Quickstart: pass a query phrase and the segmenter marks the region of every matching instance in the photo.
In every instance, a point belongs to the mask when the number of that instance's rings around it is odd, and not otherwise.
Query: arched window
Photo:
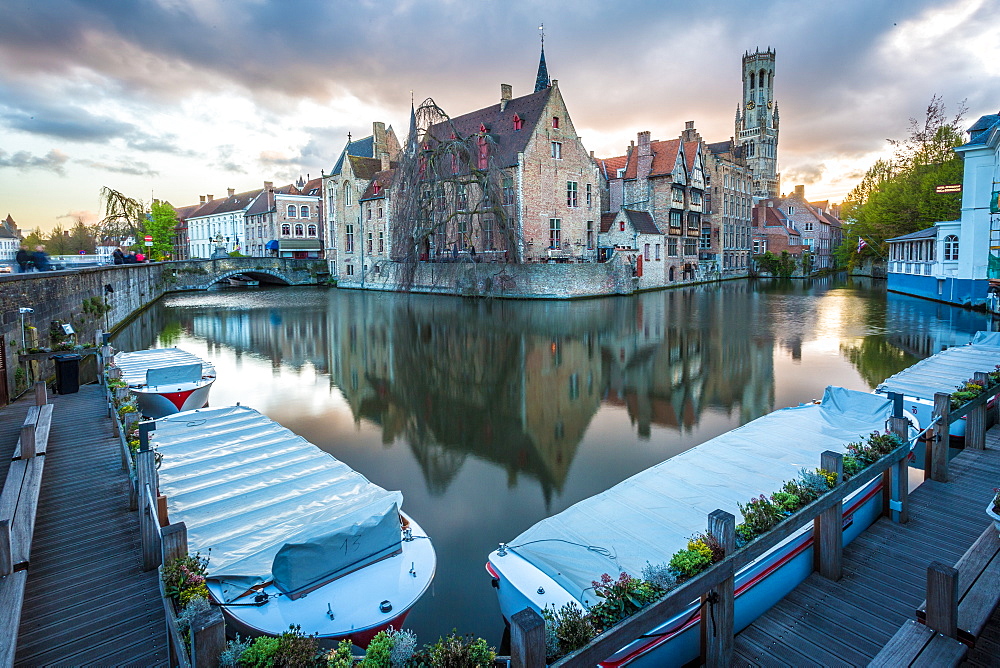
[[[300,217],[303,218],[308,218],[310,215],[309,211],[309,207],[304,205],[300,207]]]
[[[296,216],[296,209],[295,205],[288,205],[287,210],[287,217],[290,218],[295,218]]]
[[[291,235],[290,234],[291,229],[289,224],[285,223],[281,225],[281,234],[285,236]]]
[[[959,238],[955,235],[947,235],[944,239],[944,261],[958,261],[959,243]]]
[[[350,206],[352,202],[351,201],[351,190],[349,182],[345,181],[344,184],[344,206]]]
[[[749,78],[749,85],[750,89],[755,88],[755,74],[751,71]]]
[[[304,226],[301,224],[296,224],[295,227],[295,236],[300,236],[300,237],[304,235]]]
[[[763,88],[764,87],[766,86],[766,71],[762,68],[759,73],[759,86]]]
[[[309,224],[307,229],[308,235],[308,236],[313,237],[317,236],[317,226],[313,224]]]

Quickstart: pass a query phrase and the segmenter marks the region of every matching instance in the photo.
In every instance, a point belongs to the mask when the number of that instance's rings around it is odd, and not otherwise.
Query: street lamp
[[[26,351],[25,328],[24,318],[25,314],[29,313],[33,313],[33,309],[26,307],[20,307],[19,309],[21,324],[22,352]]]

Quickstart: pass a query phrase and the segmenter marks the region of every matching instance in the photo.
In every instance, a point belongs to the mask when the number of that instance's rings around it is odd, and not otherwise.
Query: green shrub
[[[417,668],[492,668],[496,655],[494,648],[490,647],[484,639],[471,636],[460,636],[454,631],[446,637],[440,639],[434,644],[426,645],[422,651],[414,655],[411,664]]]
[[[542,615],[545,621],[547,658],[554,659],[572,652],[586,645],[592,638],[596,637],[597,632],[586,612],[574,602],[570,602],[558,609],[554,606],[543,608]]]
[[[254,639],[252,643],[239,657],[239,665],[243,668],[270,668],[275,665],[274,657],[278,649],[280,641],[278,637],[259,637]]]
[[[348,640],[342,640],[335,649],[329,651],[324,658],[328,668],[352,668],[355,663],[353,652],[353,644]]]
[[[196,590],[207,598],[207,590],[204,589],[209,559],[201,557],[199,552],[192,556],[188,555],[172,559],[162,567],[162,577],[166,595],[179,604],[191,599],[192,594],[184,594],[192,590]],[[184,595],[185,600],[181,602]]]

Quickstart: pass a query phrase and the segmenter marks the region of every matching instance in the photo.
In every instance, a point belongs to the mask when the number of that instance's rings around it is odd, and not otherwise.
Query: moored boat
[[[891,402],[877,395],[829,387],[821,403],[778,410],[661,463],[532,526],[489,556],[486,567],[494,581],[502,613],[507,620],[522,609],[558,608],[572,602],[586,609],[599,601],[592,586],[605,572],[614,577],[622,571],[639,578],[647,565],[666,564],[674,552],[685,548],[690,537],[705,530],[707,514],[719,508],[742,518],[737,504],[779,490],[784,481],[795,478],[801,469],[815,470],[824,451],[845,452],[845,445],[870,432],[883,430],[892,410]],[[741,630],[803,581],[813,571],[812,526],[811,522],[736,575],[735,630]],[[699,606],[694,601],[687,610],[609,656],[602,666],[680,666],[699,656]],[[844,500],[844,540],[847,544],[881,515],[881,475]]]
[[[232,287],[250,287],[259,286],[259,281],[248,276],[239,274],[228,277],[228,281]]]
[[[889,377],[876,387],[875,393],[887,396],[891,393],[903,395],[904,408],[907,414],[915,419],[921,429],[928,428],[932,419],[935,393],[953,393],[956,388],[972,378],[975,373],[993,371],[1000,363],[1000,332],[979,331],[969,344],[947,348]],[[964,438],[966,421],[964,417],[950,424],[950,436]],[[997,397],[991,397],[990,406]]]
[[[154,420],[173,413],[207,406],[210,389],[216,376],[214,367],[191,353],[177,348],[160,348],[115,354],[112,365],[121,370],[123,379],[137,400],[139,413]]]
[[[295,624],[306,634],[333,641],[347,638],[363,648],[379,630],[400,627],[410,609],[428,588],[435,574],[436,556],[430,540],[416,522],[401,511],[402,493],[380,488],[342,462],[253,409],[237,406],[190,411],[157,420],[149,441],[162,457],[159,472],[160,492],[166,496],[170,522],[185,522],[190,552],[209,556],[207,587],[233,627],[242,633],[279,635]]]

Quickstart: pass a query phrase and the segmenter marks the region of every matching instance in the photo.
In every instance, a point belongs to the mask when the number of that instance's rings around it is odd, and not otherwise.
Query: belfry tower
[[[775,66],[775,51],[769,48],[763,52],[758,51],[744,53],[742,63],[743,96],[741,105],[737,105],[735,124],[735,134],[737,145],[743,148],[743,154],[751,171],[753,180],[753,197],[758,198],[778,197],[781,178],[777,171],[777,156],[779,121],[778,107],[773,94],[773,85]]]

